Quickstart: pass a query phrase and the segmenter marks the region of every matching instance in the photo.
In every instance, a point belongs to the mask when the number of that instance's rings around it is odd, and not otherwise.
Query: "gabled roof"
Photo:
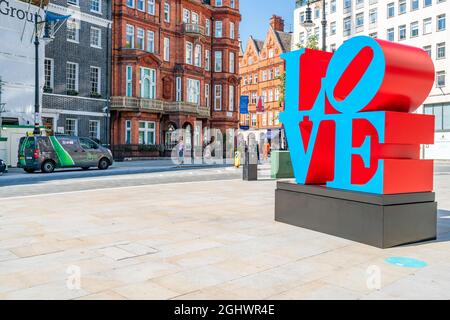
[[[278,40],[283,51],[284,52],[290,51],[292,46],[292,34],[290,33],[278,31],[274,31],[275,34]]]

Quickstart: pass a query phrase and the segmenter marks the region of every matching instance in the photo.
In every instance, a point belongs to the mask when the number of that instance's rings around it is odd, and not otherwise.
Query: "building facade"
[[[17,162],[18,145],[20,137],[33,130],[35,119],[35,66],[34,25],[37,13],[40,22],[44,19],[44,10],[39,8],[41,1],[26,1],[6,0],[0,2],[0,124],[0,159],[6,161],[8,165],[15,166]],[[43,82],[44,46],[40,45],[38,63],[40,71],[39,87],[41,90]],[[42,98],[40,89],[39,90],[39,104]],[[45,0],[42,4],[46,4]]]
[[[160,155],[169,152],[180,139],[176,135],[177,129],[184,129],[185,144],[188,151],[201,152],[202,146],[210,140],[209,128],[218,129],[224,135],[231,136],[238,127],[238,112],[237,108],[238,88],[239,25],[241,18],[239,11],[239,0],[159,0],[119,0],[114,2],[113,13],[113,96],[111,100],[112,132],[112,143],[114,151],[134,150],[133,156]]]
[[[327,30],[327,50],[334,51],[348,38],[359,35],[368,35],[373,37],[422,48],[428,53],[434,62],[436,73],[435,82],[428,98],[417,112],[435,115],[436,123],[435,144],[423,146],[423,154],[424,158],[439,159],[450,159],[450,57],[446,48],[450,43],[450,29],[446,26],[450,13],[450,1],[445,0],[329,0],[326,2]],[[310,35],[315,34],[321,43],[321,28],[322,12],[321,1],[311,4],[313,21],[315,26],[307,30],[301,25],[305,18],[306,1],[297,1],[297,7],[294,14],[294,34],[293,49],[297,49],[297,44],[304,45]]]
[[[109,107],[111,64],[112,32],[111,8],[112,0],[51,0],[47,7],[48,11],[58,15],[71,15],[67,21],[53,25],[54,39],[46,45],[44,67],[45,82],[44,86],[42,120],[44,126],[56,133],[89,137],[99,140],[102,144],[108,144],[109,118]]]
[[[240,59],[241,95],[249,97],[249,114],[240,114],[240,122],[241,128],[249,129],[247,134],[254,133],[257,139],[261,144],[266,139],[270,140],[271,136],[271,131],[275,129],[281,130],[281,124],[279,121],[279,113],[283,111],[282,94],[282,76],[285,72],[285,65],[284,60],[279,56],[283,53],[291,50],[291,44],[292,34],[284,32],[284,20],[278,16],[273,16],[270,20],[268,32],[264,41],[257,40],[252,37],[248,39],[246,47]]]

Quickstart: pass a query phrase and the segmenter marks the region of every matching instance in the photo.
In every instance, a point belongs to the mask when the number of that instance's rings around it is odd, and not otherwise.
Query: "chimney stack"
[[[284,32],[284,20],[282,17],[275,15],[273,15],[270,19],[270,24],[271,26],[275,31],[279,31]]]

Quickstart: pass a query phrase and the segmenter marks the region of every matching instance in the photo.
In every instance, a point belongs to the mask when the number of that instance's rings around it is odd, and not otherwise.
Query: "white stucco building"
[[[450,16],[450,0],[327,0],[325,10],[327,17],[327,50],[334,51],[346,40],[356,35],[367,35],[422,48],[428,52],[432,58],[435,65],[436,74],[435,83],[431,92],[424,105],[416,112],[434,114],[436,118],[436,131],[435,146],[424,146],[424,157],[435,159],[450,159],[450,30],[448,26],[448,20]],[[311,0],[312,18],[315,25],[308,30],[301,25],[305,18],[306,0],[297,0],[297,4],[294,14],[294,32],[293,49],[295,50],[298,44],[306,44],[309,35],[317,34],[321,45],[322,25],[322,1]]]
[[[34,126],[35,82],[35,49],[33,41],[35,13],[39,10],[40,19],[43,19],[44,11],[36,6],[24,2],[13,0],[0,0],[0,80],[2,81],[1,104],[2,109],[0,131],[0,157],[10,165],[15,165],[17,161],[17,151],[19,139],[28,131],[32,131]],[[44,79],[44,43],[41,43],[39,55],[40,81],[42,87]]]

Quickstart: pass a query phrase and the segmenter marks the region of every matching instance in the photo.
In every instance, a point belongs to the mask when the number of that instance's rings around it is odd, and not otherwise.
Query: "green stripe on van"
[[[74,161],[70,155],[63,147],[58,140],[54,136],[50,136],[50,140],[54,149],[59,160],[60,166],[65,167],[69,166],[73,166],[75,164]]]

